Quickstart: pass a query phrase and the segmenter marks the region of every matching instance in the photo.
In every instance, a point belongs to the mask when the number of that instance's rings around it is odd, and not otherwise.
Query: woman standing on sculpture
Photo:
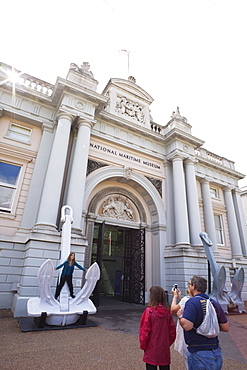
[[[53,269],[57,270],[63,267],[63,268],[59,284],[58,284],[55,295],[55,299],[57,299],[60,294],[61,290],[65,283],[66,281],[67,283],[70,291],[70,295],[73,299],[75,296],[73,290],[72,277],[74,270],[74,266],[84,271],[88,271],[87,270],[75,261],[75,253],[71,252],[68,257],[67,260],[58,266]]]
[[[176,336],[176,330],[172,315],[168,307],[166,296],[166,294],[163,288],[159,286],[152,286],[150,289],[150,296],[148,306],[145,310],[141,318],[139,335],[140,347],[144,352],[143,360],[146,364],[146,370],[155,370],[159,366],[159,370],[169,370],[171,361],[170,354],[170,347],[174,341]]]

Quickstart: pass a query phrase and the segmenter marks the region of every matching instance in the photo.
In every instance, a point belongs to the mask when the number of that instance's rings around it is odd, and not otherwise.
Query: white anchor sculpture
[[[100,277],[100,270],[98,264],[95,262],[87,271],[85,277],[85,284],[74,299],[70,298],[67,284],[66,282],[60,293],[60,302],[55,299],[50,287],[50,282],[54,275],[54,267],[52,262],[49,258],[40,267],[37,275],[39,279],[39,297],[30,298],[27,303],[27,311],[29,316],[37,317],[41,317],[42,313],[46,313],[46,322],[48,325],[59,326],[74,324],[86,310],[89,314],[94,314],[97,310],[93,303],[89,298],[94,289],[95,286]],[[70,251],[71,223],[73,222],[72,213],[72,209],[68,206],[64,206],[62,209],[62,215],[61,220],[64,224],[62,228],[61,257],[62,262],[66,259]],[[64,214],[66,209],[70,211],[69,215]]]

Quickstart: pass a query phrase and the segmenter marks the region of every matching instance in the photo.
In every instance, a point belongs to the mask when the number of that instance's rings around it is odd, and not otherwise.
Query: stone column
[[[42,195],[41,191],[43,186],[46,174],[46,170],[49,160],[53,137],[53,129],[51,124],[49,125],[43,122],[42,131],[42,135],[38,153],[36,159],[31,181],[23,214],[21,223],[21,227],[31,229],[37,221],[37,217],[39,209],[40,200]]]
[[[245,221],[245,217],[243,207],[242,201],[240,195],[240,190],[238,189],[234,189],[233,194],[233,199],[236,215],[238,226],[240,239],[242,247],[242,250],[243,256],[247,256],[247,229]]]
[[[189,234],[188,218],[186,197],[185,184],[184,174],[183,167],[183,160],[180,156],[176,156],[172,159],[173,169],[173,176],[174,198],[175,225],[176,245],[190,245]]]
[[[78,132],[76,141],[74,154],[72,162],[72,166],[71,171],[68,188],[67,200],[66,204],[73,208],[73,217],[74,221],[72,227],[73,229],[77,229],[81,230],[82,214],[86,176],[88,159],[88,155],[90,142],[90,138],[91,130],[95,122],[80,118],[78,122]]]
[[[172,164],[171,162],[167,161],[164,162],[165,174],[165,205],[166,211],[167,225],[170,225],[167,229],[167,233],[166,242],[167,245],[174,245],[176,241],[175,232],[175,224],[174,219],[175,221],[174,212],[174,203],[173,198],[174,200],[173,185]]]
[[[196,184],[196,180],[194,160],[188,159],[185,162],[185,170],[186,186],[188,206],[188,211],[190,231],[190,239],[192,245],[202,245],[201,238],[200,240],[199,234],[202,230],[200,218],[197,187]]]
[[[205,228],[208,235],[208,236],[212,242],[212,251],[214,252],[218,252],[217,241],[214,218],[210,188],[209,181],[205,179],[201,181],[202,189],[203,204],[204,214]]]
[[[58,115],[58,122],[56,131],[51,152],[45,180],[43,190],[41,201],[38,215],[37,224],[44,224],[50,226],[55,227],[57,218],[63,180],[68,147],[69,140],[72,121],[73,117],[66,113],[63,112]]]
[[[225,189],[224,187],[224,194],[227,212],[228,225],[231,243],[232,254],[234,258],[238,258],[242,257],[242,253],[240,240],[235,211],[233,201],[231,189],[226,187]]]

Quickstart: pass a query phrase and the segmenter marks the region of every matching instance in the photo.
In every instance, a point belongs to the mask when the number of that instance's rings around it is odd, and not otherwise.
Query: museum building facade
[[[7,76],[13,69],[2,62],[0,70],[0,251],[0,308],[11,308],[16,317],[26,315],[27,300],[39,294],[37,271],[44,261],[50,259],[56,266],[60,261],[61,231],[62,225],[61,210],[66,204],[73,210],[73,222],[71,226],[71,251],[75,251],[77,261],[87,268],[97,260],[101,270],[101,278],[92,298],[99,306],[102,295],[111,296],[124,301],[144,304],[147,300],[149,288],[153,285],[161,285],[168,293],[176,282],[184,294],[189,280],[194,273],[208,278],[209,270],[205,252],[199,234],[204,230],[212,241],[212,250],[217,265],[225,265],[227,273],[227,288],[231,290],[231,280],[237,268],[242,265],[247,273],[247,247],[246,224],[238,181],[245,176],[236,171],[234,162],[207,151],[203,146],[204,141],[192,135],[191,126],[177,108],[166,125],[156,124],[149,111],[153,98],[136,83],[135,78],[130,76],[127,80],[115,78],[110,80],[101,94],[97,92],[97,83],[87,62],[80,66],[71,63],[66,79],[58,77],[54,85],[16,70],[19,79],[14,82]],[[77,270],[74,274],[75,291],[79,290],[81,285],[81,271]],[[246,282],[241,296],[247,300]],[[56,281],[56,276],[52,281],[52,288],[55,292]]]

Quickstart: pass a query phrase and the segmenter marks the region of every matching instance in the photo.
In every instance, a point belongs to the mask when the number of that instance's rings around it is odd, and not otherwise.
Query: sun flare
[[[0,70],[6,74],[7,78],[0,82],[0,85],[2,85],[8,82],[12,83],[14,86],[17,82],[18,83],[20,77],[23,73],[24,72],[19,72],[12,67],[12,69],[8,69],[1,67],[0,66]]]

